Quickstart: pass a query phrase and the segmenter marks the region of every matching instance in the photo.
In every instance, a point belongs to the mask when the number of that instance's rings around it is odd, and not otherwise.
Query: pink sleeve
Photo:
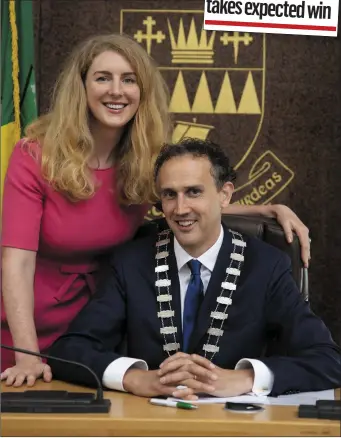
[[[23,141],[22,139],[15,147],[12,153],[5,179],[4,185],[2,223],[2,246],[37,251],[39,244],[39,238],[41,219],[43,208],[44,189],[45,185],[41,174],[39,158],[33,156],[28,150],[29,145],[22,147]],[[33,144],[32,152],[36,154],[40,151],[38,144]]]

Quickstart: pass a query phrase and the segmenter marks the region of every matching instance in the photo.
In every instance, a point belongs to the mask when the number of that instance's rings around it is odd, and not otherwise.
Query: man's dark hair
[[[206,157],[210,162],[212,166],[212,170],[211,172],[218,190],[220,190],[226,182],[231,182],[235,180],[236,174],[231,165],[228,157],[224,150],[219,145],[207,140],[203,140],[195,138],[186,138],[175,144],[167,144],[163,146],[155,163],[154,170],[154,182],[156,182],[160,169],[163,165],[166,162],[172,158],[180,156],[189,155],[196,157]]]

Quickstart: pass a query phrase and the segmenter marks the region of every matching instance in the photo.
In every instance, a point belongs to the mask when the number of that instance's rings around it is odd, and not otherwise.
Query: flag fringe
[[[21,135],[20,110],[20,98],[19,75],[19,70],[18,47],[18,33],[17,29],[16,20],[15,0],[9,0],[9,6],[10,24],[11,30],[12,52],[12,69],[13,91],[14,112],[15,126],[15,134],[14,143],[19,142]]]

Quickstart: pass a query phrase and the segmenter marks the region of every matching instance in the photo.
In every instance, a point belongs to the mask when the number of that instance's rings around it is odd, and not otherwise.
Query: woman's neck
[[[107,129],[102,126],[98,126],[97,124],[93,124],[90,128],[91,132],[94,142],[95,150],[95,154],[90,161],[89,166],[95,168],[107,168],[113,166],[113,156],[112,152],[119,142],[123,132],[124,128],[120,129]]]

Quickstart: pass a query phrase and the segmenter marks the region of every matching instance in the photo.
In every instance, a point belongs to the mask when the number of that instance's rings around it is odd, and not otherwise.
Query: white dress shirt
[[[148,370],[147,362],[137,359],[122,357],[110,363],[104,372],[102,382],[105,387],[116,390],[125,391],[123,387],[123,379],[127,370],[131,368],[138,368]],[[261,361],[254,359],[243,358],[237,363],[235,369],[253,368],[254,372],[254,379],[252,393],[259,395],[266,395],[270,393],[273,385],[273,374],[269,368]],[[191,272],[187,263],[193,259],[181,246],[174,235],[174,250],[177,263],[180,287],[181,317],[183,317],[183,313],[186,293],[191,276]],[[220,234],[215,244],[197,259],[202,264],[200,273],[203,285],[203,291],[205,295],[224,237],[224,231],[222,225]]]

